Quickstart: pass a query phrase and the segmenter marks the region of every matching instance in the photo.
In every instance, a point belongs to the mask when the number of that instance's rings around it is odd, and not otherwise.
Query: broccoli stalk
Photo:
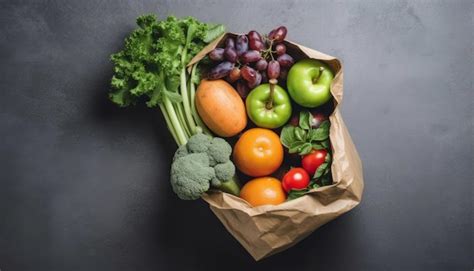
[[[239,196],[240,192],[240,186],[237,177],[234,175],[230,180],[224,181],[219,184],[221,185],[214,185],[212,186],[224,192],[232,194],[236,196]]]
[[[187,143],[179,147],[174,156],[171,168],[171,183],[173,190],[181,199],[188,200],[198,199],[204,193],[213,188],[238,196],[240,192],[240,187],[235,172],[236,172],[234,164],[230,159],[232,148],[224,139],[216,137],[212,137],[202,133],[197,133],[191,137]]]

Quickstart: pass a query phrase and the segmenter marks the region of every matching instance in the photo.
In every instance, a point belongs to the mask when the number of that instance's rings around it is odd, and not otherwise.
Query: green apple
[[[290,98],[283,88],[275,84],[261,84],[250,92],[246,99],[246,108],[248,116],[256,125],[260,127],[274,129],[283,126],[288,121],[291,116],[292,110]]]
[[[334,77],[334,75],[329,66],[322,62],[314,59],[303,59],[294,64],[289,71],[287,79],[287,85],[288,91],[292,99],[298,104],[305,107],[313,108],[322,105],[331,99],[330,87],[331,83]]]

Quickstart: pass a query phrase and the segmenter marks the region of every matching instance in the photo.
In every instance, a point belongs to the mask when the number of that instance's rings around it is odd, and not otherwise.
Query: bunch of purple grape
[[[234,86],[243,98],[248,94],[249,90],[254,88],[263,83],[269,82],[275,84],[280,80],[285,80],[289,69],[294,63],[294,59],[287,53],[287,48],[283,42],[287,34],[287,28],[281,25],[265,36],[260,35],[257,31],[252,30],[246,35],[240,35],[235,38],[229,37],[225,40],[225,48],[214,48],[208,55],[211,60],[218,64],[211,69],[208,74],[208,79],[219,79],[223,78]]]

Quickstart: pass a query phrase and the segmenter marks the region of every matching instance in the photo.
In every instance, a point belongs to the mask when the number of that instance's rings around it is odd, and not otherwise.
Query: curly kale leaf
[[[180,84],[180,74],[189,60],[193,57],[211,40],[222,34],[224,30],[222,25],[211,25],[202,23],[191,17],[180,19],[170,15],[166,20],[158,21],[155,15],[144,15],[137,18],[136,22],[138,26],[125,41],[125,46],[123,50],[111,56],[111,60],[114,64],[114,75],[111,81],[112,90],[109,98],[115,103],[123,107],[136,103],[138,97],[143,96],[148,98],[147,106],[154,107],[161,103],[164,95],[174,102],[180,102],[181,98],[178,91]]]

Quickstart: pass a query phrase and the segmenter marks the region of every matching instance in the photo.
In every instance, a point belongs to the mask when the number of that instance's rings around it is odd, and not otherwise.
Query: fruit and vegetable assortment
[[[138,27],[125,41],[125,48],[111,57],[114,64],[114,73],[110,98],[115,103],[123,107],[145,100],[148,107],[159,107],[169,130],[178,147],[171,162],[170,180],[172,188],[179,198],[186,200],[198,199],[207,191],[218,190],[240,197],[252,206],[274,205],[297,198],[319,187],[332,184],[331,168],[332,154],[329,136],[330,122],[328,118],[332,107],[330,88],[334,75],[331,69],[326,63],[313,59],[302,58],[286,41],[287,27],[279,26],[265,36],[254,30],[242,35],[227,34],[220,42],[204,59],[187,67],[189,62],[208,44],[224,34],[224,25],[202,23],[191,17],[181,19],[171,16],[161,22],[153,15],[142,15],[137,20]]]

